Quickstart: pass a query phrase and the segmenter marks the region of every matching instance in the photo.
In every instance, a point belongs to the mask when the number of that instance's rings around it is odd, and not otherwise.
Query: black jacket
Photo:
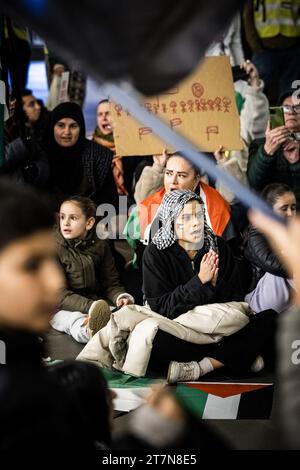
[[[118,195],[113,176],[112,169],[111,169],[113,154],[110,150],[91,141],[85,138],[81,154],[75,157],[81,159],[80,180],[77,186],[68,191],[65,181],[72,181],[72,169],[70,165],[72,165],[72,155],[69,153],[70,162],[65,162],[62,167],[56,155],[55,160],[51,152],[51,148],[47,150],[51,174],[49,187],[53,202],[53,207],[57,210],[65,199],[70,196],[75,195],[83,196],[91,198],[97,205],[104,204],[104,203],[113,205],[118,212]],[[103,213],[99,214],[100,217],[106,213],[103,209]]]
[[[300,207],[300,160],[292,164],[288,162],[285,158],[281,147],[271,156],[266,153],[264,149],[265,139],[261,138],[259,139],[255,139],[251,144],[249,150],[249,155],[247,169],[247,175],[250,186],[259,192],[267,185],[275,182],[287,184],[295,194],[297,202],[297,211]]]
[[[49,162],[46,154],[40,142],[33,137],[29,136],[25,138],[18,137],[9,144],[7,146],[5,150],[5,161],[0,170],[0,175],[6,175],[18,183],[25,183],[40,189],[45,187],[48,183],[50,175]]]
[[[198,276],[201,260],[205,253],[205,249],[199,250],[193,262],[190,259],[185,251],[176,243],[164,250],[159,250],[152,242],[145,250],[143,261],[143,288],[146,299],[152,310],[165,316],[172,319],[189,310],[196,306],[201,305],[218,302],[239,301],[243,300],[243,291],[241,279],[238,266],[229,249],[225,241],[219,237],[217,237],[219,252],[219,273],[216,288],[210,283],[202,284]]]
[[[45,131],[48,125],[49,113],[41,102],[41,111],[40,118],[34,123],[27,125],[25,114],[20,122],[16,122],[15,125],[17,132],[14,139],[10,140],[5,147],[5,160],[0,169],[0,175],[5,175],[14,180],[15,182],[28,184],[39,189],[45,189],[48,184],[50,176],[50,169],[48,160],[44,145],[45,135]],[[22,109],[22,115],[24,114]]]
[[[51,453],[56,449],[63,451],[67,449],[76,448],[92,449],[87,436],[82,433],[84,422],[77,404],[52,377],[47,371],[47,367],[43,365],[42,357],[45,357],[44,345],[35,334],[23,331],[3,329],[0,332],[0,428],[0,451],[7,450],[47,450]]]
[[[82,194],[93,199],[96,204],[99,205],[104,203],[111,204],[118,209],[118,195],[113,176],[112,169],[111,169],[113,154],[110,150],[86,139],[84,150],[82,155],[83,169],[87,184],[86,193]]]
[[[250,291],[254,289],[261,277],[267,272],[276,276],[287,278],[287,275],[279,260],[272,250],[265,237],[258,230],[251,226],[248,231],[244,255],[247,260],[251,263],[252,267],[253,275]]]

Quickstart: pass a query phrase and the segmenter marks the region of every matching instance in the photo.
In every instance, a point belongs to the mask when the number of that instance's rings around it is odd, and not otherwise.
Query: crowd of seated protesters
[[[87,139],[84,118],[80,105],[69,102],[59,104],[49,111],[32,91],[25,88],[30,52],[27,30],[4,16],[4,34],[1,60],[5,82],[9,67],[11,81],[10,116],[4,128],[4,160],[0,168],[0,354],[5,344],[6,364],[0,366],[0,420],[0,450],[43,449],[50,455],[55,448],[79,459],[78,447],[87,462],[97,449],[223,449],[228,446],[196,419],[168,387],[153,391],[146,403],[130,416],[126,432],[114,439],[112,433],[113,394],[108,388],[104,375],[94,365],[72,361],[46,368],[43,358],[47,355],[44,338],[50,325],[83,343],[91,341],[110,321],[113,309],[135,308],[132,303],[143,305],[173,322],[181,315],[203,306],[246,302],[251,313],[248,325],[214,343],[196,345],[158,329],[154,338],[147,373],[154,372],[171,382],[196,380],[225,366],[228,373],[241,378],[262,369],[265,362],[274,359],[274,333],[279,322],[279,377],[284,428],[289,446],[298,447],[299,401],[295,392],[299,374],[298,362],[291,360],[291,347],[299,338],[299,223],[296,213],[300,206],[300,98],[292,84],[299,78],[299,9],[290,2],[254,2],[249,0],[227,28],[207,50],[206,55],[229,55],[232,66],[240,66],[245,78],[234,83],[237,107],[240,117],[240,135],[245,145],[244,150],[227,150],[221,145],[209,158],[240,181],[257,191],[286,222],[285,226],[259,214],[248,215],[246,209],[231,191],[190,163],[177,148],[171,156],[165,148],[161,155],[123,157],[116,154],[109,100],[98,102],[92,140]],[[120,196],[127,198],[124,220],[126,242],[135,253],[126,267],[113,239],[105,239],[97,224],[97,205],[110,204],[118,216]],[[269,120],[269,104],[282,107],[285,124],[275,128]],[[249,60],[245,60],[241,30],[247,43]],[[54,74],[64,70],[60,64],[53,64]],[[11,61],[12,45],[18,61]],[[43,201],[47,195],[50,205]]]
[[[116,154],[108,99],[101,100],[97,107],[95,130],[91,140],[87,139],[84,115],[79,105],[72,102],[60,103],[50,113],[30,90],[23,90],[6,124],[4,161],[0,169],[1,181],[5,176],[9,182],[0,181],[1,203],[4,224],[0,241],[0,274],[1,280],[0,335],[7,344],[11,367],[0,371],[8,385],[1,393],[9,405],[0,413],[5,424],[9,422],[14,404],[16,383],[24,384],[23,402],[12,413],[21,430],[18,436],[0,433],[0,449],[11,449],[13,445],[31,446],[26,434],[31,416],[35,416],[37,426],[28,433],[29,438],[44,426],[37,418],[45,413],[50,431],[34,444],[42,446],[58,428],[57,447],[77,443],[87,450],[111,447],[111,396],[102,377],[95,386],[102,390],[105,403],[105,432],[101,433],[85,405],[91,385],[84,391],[76,389],[76,397],[70,398],[79,381],[89,377],[96,384],[96,369],[87,365],[74,364],[58,367],[47,375],[41,361],[46,351],[37,338],[46,332],[48,326],[72,336],[77,342],[86,343],[109,322],[114,308],[120,309],[130,304],[146,305],[155,312],[172,320],[198,306],[246,301],[252,313],[246,326],[213,344],[197,344],[185,341],[159,329],[155,336],[147,372],[159,374],[171,382],[193,380],[222,367],[240,377],[262,369],[265,361],[274,356],[273,347],[277,316],[291,305],[295,294],[295,279],[285,268],[262,233],[248,223],[246,210],[229,190],[218,181],[206,180],[200,169],[189,162],[179,148],[171,154],[165,149],[161,155],[123,157]],[[221,145],[214,154],[216,163],[261,194],[277,214],[286,218],[288,226],[293,223],[300,200],[300,101],[292,88],[284,91],[277,100],[283,111],[285,122],[283,126],[271,128],[267,99],[263,92],[264,85],[255,66],[248,60],[241,65],[249,80],[235,85],[244,150],[227,152]],[[127,265],[116,248],[115,239],[102,239],[97,230],[97,206],[109,204],[118,216],[120,196],[127,198],[123,246],[133,249],[132,259]],[[37,405],[21,418],[17,411],[26,408],[26,398],[34,391]],[[6,250],[17,250],[20,266],[7,261]],[[10,275],[21,284],[13,294],[9,287]],[[17,210],[17,201],[24,198],[23,216]],[[90,429],[84,439],[78,438],[83,425]],[[158,417],[158,422],[167,429],[171,424]],[[39,198],[50,199],[51,211]],[[156,446],[152,433],[144,438]],[[54,260],[55,256],[61,266],[58,271]],[[30,300],[26,295],[29,290],[34,293]],[[33,379],[27,389],[28,377]],[[186,410],[183,414],[186,428]],[[121,238],[121,231],[115,233]]]
[[[63,202],[74,196],[89,198],[97,205],[108,204],[126,221],[124,235],[133,252],[132,260],[125,267],[125,260],[115,248],[114,240],[108,240],[122,284],[127,292],[133,296],[137,304],[143,304],[143,252],[161,225],[157,214],[164,195],[178,189],[189,189],[201,197],[206,213],[207,222],[214,234],[227,241],[232,249],[235,260],[239,257],[240,267],[244,268],[242,278],[245,293],[249,294],[256,283],[251,277],[251,265],[243,253],[245,241],[241,229],[245,229],[245,208],[216,181],[208,185],[200,169],[189,162],[179,150],[171,154],[165,149],[161,154],[148,158],[135,156],[123,158],[116,154],[108,99],[103,99],[98,103],[95,119],[96,125],[92,140],[86,139],[85,120],[81,109],[77,104],[70,102],[61,103],[50,112],[35,97],[29,89],[21,93],[21,102],[16,104],[14,112],[6,126],[9,137],[5,151],[5,161],[0,170],[1,174],[9,177],[20,184],[28,184],[49,195],[53,209],[57,214]],[[216,150],[215,155],[217,163],[245,183],[260,191],[269,183],[288,184],[298,200],[299,187],[297,174],[299,163],[299,139],[300,125],[299,100],[292,95],[292,90],[288,90],[278,99],[284,110],[285,125],[271,130],[268,121],[268,101],[263,92],[264,85],[255,66],[249,61],[244,61],[240,67],[247,73],[248,81],[239,81],[235,83],[241,126],[241,136],[246,145],[246,151],[225,153],[222,147]],[[131,209],[124,214],[118,213],[120,196],[127,198],[127,207]],[[116,236],[122,237],[120,230],[115,230]],[[132,209],[132,201],[137,203]]]
[[[143,253],[160,226],[158,211],[164,195],[178,189],[189,189],[201,197],[206,213],[207,223],[215,235],[227,241],[233,252],[234,259],[243,267],[241,278],[248,300],[257,282],[252,276],[251,269],[252,259],[243,254],[245,242],[241,228],[245,228],[245,208],[215,181],[214,185],[205,183],[201,170],[189,162],[179,150],[171,154],[165,149],[161,155],[155,155],[151,158],[139,157],[122,158],[116,154],[108,99],[101,100],[97,106],[95,130],[91,141],[86,138],[85,122],[81,108],[77,104],[70,102],[59,104],[50,112],[36,99],[29,89],[22,93],[22,103],[17,103],[14,114],[7,124],[7,129],[15,129],[6,135],[15,136],[6,146],[5,161],[0,170],[1,174],[9,177],[20,184],[29,184],[49,195],[54,212],[59,213],[63,202],[74,196],[89,198],[98,206],[102,204],[111,204],[118,215],[120,195],[127,198],[129,211],[121,215],[126,222],[124,234],[133,252],[132,260],[125,267],[125,260],[117,250],[113,239],[108,242],[122,284],[138,305],[143,305]],[[268,122],[267,99],[263,92],[263,83],[256,68],[249,60],[240,65],[248,73],[248,82],[236,82],[237,103],[240,103],[241,137],[250,151],[225,153],[223,148],[216,150],[215,157],[218,164],[257,190],[262,190],[268,183],[289,184],[297,199],[298,190],[299,142],[297,138],[300,128],[299,101],[292,96],[292,90],[286,91],[280,98],[285,117],[285,126],[271,129]],[[78,312],[86,316],[89,310],[77,308]],[[122,237],[121,231],[116,230],[116,236]],[[236,170],[239,166],[241,177],[237,176]],[[260,143],[265,132],[266,139]],[[137,203],[132,209],[132,201]]]

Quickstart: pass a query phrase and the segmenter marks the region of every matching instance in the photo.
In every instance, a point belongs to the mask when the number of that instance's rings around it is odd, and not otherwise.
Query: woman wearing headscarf
[[[118,196],[115,187],[111,167],[113,154],[109,149],[102,147],[90,141],[85,138],[85,126],[84,117],[80,107],[76,104],[71,102],[67,102],[59,105],[53,110],[51,115],[48,136],[46,144],[50,166],[51,176],[51,188],[57,198],[56,204],[59,204],[66,197],[73,195],[77,195],[89,197],[97,204],[105,203],[109,203],[117,207],[118,201]]]
[[[242,280],[238,268],[229,248],[223,239],[215,236],[206,221],[204,205],[200,197],[190,190],[174,190],[165,195],[159,211],[158,217],[162,226],[156,233],[151,244],[145,250],[143,262],[144,292],[147,302],[153,311],[172,319],[200,305],[243,300]],[[272,341],[274,333],[275,312],[266,311],[250,319],[249,324],[236,333],[223,338],[220,342],[206,345],[197,345],[177,338],[159,330],[154,340],[149,369],[165,374],[168,369],[168,381],[197,380],[200,376],[225,365],[237,373],[249,370],[257,357]],[[186,361],[181,363],[175,361]]]

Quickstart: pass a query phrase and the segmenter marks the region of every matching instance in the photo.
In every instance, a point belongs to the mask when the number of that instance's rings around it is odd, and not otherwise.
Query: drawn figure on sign
[[[157,114],[159,109],[159,104],[157,103],[153,103],[152,105],[154,113],[155,114]]]
[[[212,99],[208,99],[207,102],[208,107],[209,111],[214,111],[214,101]]]
[[[229,108],[231,103],[231,101],[229,97],[225,96],[222,101],[224,106],[224,112],[229,112]]]
[[[196,99],[195,102],[196,110],[197,112],[202,111],[202,109],[201,105],[200,100]]]
[[[170,126],[173,130],[173,128],[180,125],[181,123],[182,125],[182,120],[179,118],[174,118],[170,120]]]
[[[215,109],[218,111],[222,111],[222,101],[220,97],[216,97],[214,101]]]
[[[185,101],[180,101],[180,104],[182,113],[184,113],[188,110],[186,110],[186,106],[187,106]]]
[[[143,136],[153,133],[152,132],[152,128],[148,127],[142,127],[138,129],[139,137],[139,138],[141,141]]]
[[[145,107],[148,111],[149,112],[151,113],[152,111],[152,104],[148,102],[147,101],[144,105]]]
[[[190,99],[190,100],[187,101],[188,109],[189,112],[194,112],[194,101]]]
[[[207,139],[209,142],[210,138],[210,134],[219,134],[219,127],[215,125],[216,126],[207,126],[206,129]]]
[[[207,111],[207,102],[203,97],[200,101],[201,109],[203,111]]]
[[[191,87],[193,95],[197,98],[199,98],[203,95],[204,91],[204,89],[202,85],[198,82],[195,82]]]
[[[117,113],[117,116],[120,117],[121,117],[122,113],[121,115],[122,108],[123,109],[121,104],[116,104],[114,107]]]
[[[176,113],[177,111],[177,102],[175,101],[171,101],[169,105],[173,113]]]

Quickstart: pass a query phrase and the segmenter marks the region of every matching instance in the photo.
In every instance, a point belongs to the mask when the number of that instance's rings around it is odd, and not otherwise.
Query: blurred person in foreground
[[[295,286],[294,292],[293,305],[280,317],[277,341],[278,356],[279,390],[280,417],[283,434],[286,440],[286,444],[289,448],[300,449],[299,439],[300,423],[300,401],[299,397],[300,377],[300,266],[300,218],[296,217],[288,225],[284,225],[266,216],[259,212],[252,212],[249,217],[252,224],[265,235],[274,250],[281,260],[290,276],[294,278]]]

